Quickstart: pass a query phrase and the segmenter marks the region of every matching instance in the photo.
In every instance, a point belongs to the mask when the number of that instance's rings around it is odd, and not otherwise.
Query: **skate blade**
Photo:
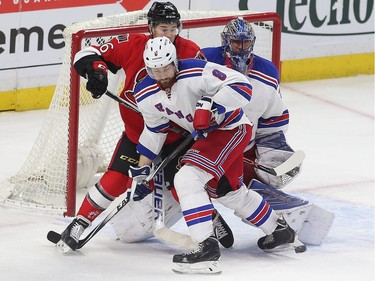
[[[60,253],[67,254],[71,252],[73,252],[73,251],[66,243],[61,240],[55,245],[56,248]]]
[[[279,252],[283,251],[294,250],[296,254],[297,253],[302,253],[306,251],[307,249],[306,245],[299,241],[297,235],[296,235],[294,241],[290,243],[279,245],[272,249],[264,249],[265,252]]]
[[[175,273],[182,274],[205,274],[209,275],[216,274],[221,274],[222,271],[220,265],[218,261],[204,261],[206,262],[190,263],[173,263],[173,266],[174,265],[172,269]]]

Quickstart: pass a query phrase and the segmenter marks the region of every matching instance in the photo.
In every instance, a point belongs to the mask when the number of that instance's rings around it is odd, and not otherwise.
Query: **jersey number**
[[[227,78],[226,74],[225,74],[222,72],[216,69],[215,68],[212,72],[213,76],[214,76],[221,80],[222,81],[223,81]]]

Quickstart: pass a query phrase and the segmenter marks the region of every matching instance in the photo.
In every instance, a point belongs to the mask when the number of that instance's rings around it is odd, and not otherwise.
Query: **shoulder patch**
[[[119,35],[116,37],[118,42],[120,43],[124,42],[128,42],[129,40],[129,34],[127,33],[128,34],[120,35]]]

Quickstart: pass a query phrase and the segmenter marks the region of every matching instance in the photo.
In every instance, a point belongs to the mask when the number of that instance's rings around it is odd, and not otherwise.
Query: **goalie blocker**
[[[326,210],[308,201],[285,193],[277,189],[271,187],[258,181],[253,179],[249,184],[248,188],[253,190],[260,194],[272,207],[276,212],[278,214],[283,216],[287,222],[296,232],[300,241],[305,244],[312,245],[321,245],[328,233],[333,223],[335,217],[333,213]]]

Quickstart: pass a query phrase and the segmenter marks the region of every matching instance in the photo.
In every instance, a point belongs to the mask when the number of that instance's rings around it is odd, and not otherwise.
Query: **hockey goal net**
[[[61,71],[57,82],[56,89],[44,122],[30,154],[17,174],[1,183],[0,192],[0,200],[2,204],[67,215],[74,216],[76,207],[76,194],[79,189],[92,186],[106,169],[118,139],[121,135],[124,126],[119,115],[118,103],[105,96],[98,100],[94,100],[85,88],[85,80],[80,78],[72,69],[72,61],[76,52],[83,48],[92,44],[99,45],[120,34],[135,32],[142,33],[148,33],[146,11],[138,11],[101,18],[75,24],[64,29],[65,48]],[[235,17],[242,17],[251,22],[256,34],[255,53],[272,61],[280,69],[280,47],[281,25],[279,16],[275,13],[251,13],[247,11],[180,11],[183,22],[183,27],[180,35],[196,42],[200,47],[217,46],[221,44],[220,34],[225,24]],[[109,90],[113,93],[119,94],[123,85],[125,72],[109,76]]]

